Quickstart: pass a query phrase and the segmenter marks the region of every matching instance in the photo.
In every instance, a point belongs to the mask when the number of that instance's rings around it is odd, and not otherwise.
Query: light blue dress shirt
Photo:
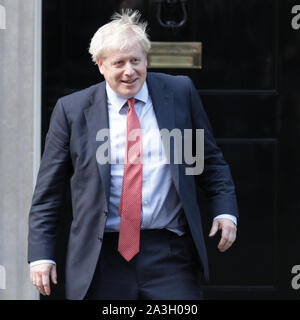
[[[135,96],[135,101],[134,108],[139,120],[141,128],[143,167],[141,229],[159,229],[166,228],[180,235],[184,233],[184,228],[186,224],[185,217],[181,214],[182,208],[178,194],[173,183],[170,168],[164,153],[162,142],[159,134],[159,130],[151,99],[145,82],[142,88]],[[126,136],[126,123],[128,106],[126,105],[127,99],[121,98],[106,84],[107,95],[108,99],[108,107],[110,134],[111,160],[111,182],[108,214],[105,231],[108,232],[118,232],[120,227],[120,217],[118,213],[123,177]]]

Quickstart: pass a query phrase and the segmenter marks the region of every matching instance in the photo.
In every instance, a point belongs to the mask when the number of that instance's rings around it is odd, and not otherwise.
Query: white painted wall
[[[5,28],[0,27],[0,300],[7,299],[13,300],[38,299],[37,292],[30,282],[29,275],[29,267],[27,263],[28,212],[30,207],[33,188],[40,158],[40,149],[41,73],[41,0],[0,0],[0,7],[5,13]]]

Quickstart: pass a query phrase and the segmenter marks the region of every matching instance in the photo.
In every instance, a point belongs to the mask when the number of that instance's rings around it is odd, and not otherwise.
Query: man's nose
[[[127,63],[125,66],[125,70],[124,74],[127,76],[132,76],[134,73],[133,67],[132,67],[131,63]]]

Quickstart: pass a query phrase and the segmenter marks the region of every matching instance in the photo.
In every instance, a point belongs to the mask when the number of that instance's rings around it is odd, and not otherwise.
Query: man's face
[[[146,78],[147,70],[147,56],[140,45],[136,43],[136,45],[124,50],[114,49],[116,50],[110,50],[102,61],[98,61],[97,60],[100,72],[113,90],[120,96],[127,99],[132,97],[141,89]]]

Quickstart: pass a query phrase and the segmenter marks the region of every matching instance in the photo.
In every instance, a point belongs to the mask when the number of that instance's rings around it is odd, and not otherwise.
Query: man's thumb
[[[218,230],[218,222],[214,221],[216,222],[213,222],[213,224],[209,234],[209,237],[213,237],[216,233]]]

